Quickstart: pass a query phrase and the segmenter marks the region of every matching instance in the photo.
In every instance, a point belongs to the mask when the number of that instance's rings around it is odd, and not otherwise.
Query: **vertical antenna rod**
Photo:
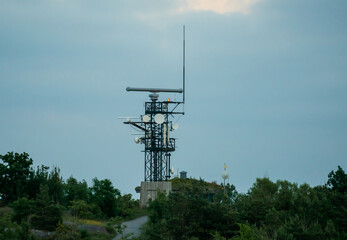
[[[183,103],[185,103],[185,25],[183,25]]]

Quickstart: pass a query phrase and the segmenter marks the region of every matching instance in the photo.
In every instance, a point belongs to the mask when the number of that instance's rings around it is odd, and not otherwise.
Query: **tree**
[[[3,214],[5,215],[0,215],[0,239],[3,240],[34,240],[35,238],[31,233],[29,230],[29,225],[25,222],[20,223],[22,224],[18,224],[16,223],[11,221],[11,216],[8,214]]]
[[[130,194],[126,194],[122,196],[118,196],[117,201],[117,215],[118,215],[122,217],[127,217],[131,215],[134,211],[135,208],[138,208],[138,202],[132,199],[132,195]]]
[[[166,210],[167,210],[168,199],[165,194],[159,191],[157,195],[157,197],[153,202],[150,198],[148,205],[149,205],[147,209],[148,213],[148,222],[145,229],[145,233],[146,239],[153,240],[159,240],[170,239],[169,234],[168,224],[165,219],[168,219],[167,213],[168,214]]]
[[[0,215],[0,239],[4,239],[8,240],[17,239],[15,238],[19,236],[18,235],[13,229],[16,230],[18,229],[18,225],[17,224],[12,222],[11,220],[11,216],[9,214]]]
[[[61,176],[60,175],[60,170],[58,167],[54,167],[51,172],[50,172],[47,180],[47,184],[49,189],[49,194],[54,203],[60,204],[63,200],[63,180]]]
[[[335,171],[331,171],[328,176],[327,186],[329,186],[332,190],[337,191],[341,193],[345,193],[347,189],[347,174],[345,174],[344,170],[339,166],[338,165],[338,170],[334,172]]]
[[[47,185],[43,185],[41,188],[40,193],[37,198],[35,202],[35,210],[34,214],[30,216],[29,221],[32,228],[41,230],[54,231],[56,228],[58,223],[63,221],[62,220],[62,215],[61,208],[58,206],[54,204],[49,195],[49,190]]]
[[[232,239],[235,240],[254,240],[255,238],[255,228],[253,225],[253,229],[246,221],[246,224],[237,224],[239,225],[239,229],[238,233],[239,235],[233,237]]]
[[[347,235],[347,223],[346,219],[347,211],[347,175],[339,165],[337,171],[331,171],[328,176],[328,180],[326,185],[331,189],[328,193],[328,204],[329,208],[327,210],[329,219],[332,219],[335,226],[337,230],[343,234]]]
[[[101,208],[101,210],[108,218],[117,216],[116,215],[117,209],[117,198],[120,194],[119,190],[113,187],[112,183],[109,179],[99,180],[97,178],[93,178],[93,185],[91,188],[91,201]]]
[[[65,182],[63,187],[64,193],[65,202],[66,206],[70,205],[72,200],[73,201],[83,201],[88,202],[89,200],[90,191],[88,188],[87,182],[84,180],[81,182],[77,181],[73,176],[70,176]]]
[[[27,187],[29,177],[32,172],[30,166],[32,165],[33,161],[28,154],[24,152],[20,154],[11,152],[4,155],[0,155],[0,159],[1,159],[3,163],[0,163],[0,192],[1,198],[6,202],[4,203],[9,203],[27,195],[30,190]]]
[[[278,191],[278,185],[267,178],[257,178],[255,183],[254,183],[252,188],[249,190],[247,194],[239,194],[236,200],[235,205],[237,209],[240,214],[240,217],[243,222],[249,221],[250,224],[255,224],[259,227],[261,225],[266,221],[266,217],[270,210],[275,207],[275,203],[276,195]],[[274,214],[272,210],[272,215]]]
[[[47,185],[48,178],[49,172],[49,167],[44,165],[40,165],[42,166],[37,166],[36,171],[32,169],[30,173],[28,182],[27,187],[27,188],[31,190],[28,193],[28,198],[31,199],[35,199],[40,192],[40,186],[43,185]]]
[[[102,215],[100,208],[96,205],[94,203],[90,204],[89,204],[83,200],[77,200],[75,201],[71,201],[70,204],[71,204],[70,209],[73,216],[77,216],[81,218],[91,219],[99,217]]]
[[[230,204],[226,204],[220,201],[215,201],[211,202],[210,199],[205,197],[206,193],[206,188],[210,185],[200,180],[191,185],[192,181],[186,181],[188,186],[179,185],[181,191],[177,191],[168,195],[168,197],[162,193],[158,193],[157,199],[149,202],[148,213],[149,221],[145,231],[148,239],[211,239],[211,236],[217,232],[223,237],[228,238],[232,237],[237,229],[236,220],[236,214],[233,210]],[[179,184],[184,184],[183,181]]]
[[[27,222],[29,215],[33,214],[35,211],[35,202],[34,200],[30,200],[24,197],[17,200],[12,203],[11,206],[12,207],[14,211],[14,215],[12,216],[12,220],[20,224],[22,221]]]

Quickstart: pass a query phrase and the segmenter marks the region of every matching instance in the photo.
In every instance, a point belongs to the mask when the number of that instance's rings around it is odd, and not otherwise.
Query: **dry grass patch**
[[[106,224],[104,222],[96,220],[86,219],[78,219],[77,222],[81,224],[93,225],[96,226],[102,227]]]

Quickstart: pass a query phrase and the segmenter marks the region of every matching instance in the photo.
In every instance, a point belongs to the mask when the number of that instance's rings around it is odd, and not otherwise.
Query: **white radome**
[[[144,115],[142,118],[143,122],[148,123],[150,121],[150,117],[148,115]]]
[[[154,119],[157,124],[161,124],[164,123],[165,119],[164,115],[159,113],[155,115]]]
[[[178,123],[174,123],[172,126],[173,131],[174,130],[177,130],[179,128],[179,124]]]
[[[225,181],[229,176],[227,172],[228,171],[223,171],[222,173],[222,177]]]

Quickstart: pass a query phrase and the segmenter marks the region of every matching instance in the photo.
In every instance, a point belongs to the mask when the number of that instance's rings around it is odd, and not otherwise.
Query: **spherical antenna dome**
[[[150,122],[150,117],[148,115],[144,115],[142,118],[143,122],[147,123]]]
[[[159,113],[155,115],[154,119],[157,124],[161,124],[164,123],[165,119],[164,115]]]
[[[225,181],[229,176],[226,170],[222,172],[222,177]]]
[[[173,130],[177,130],[179,128],[179,124],[178,123],[174,123],[173,125],[172,123],[172,128]]]

